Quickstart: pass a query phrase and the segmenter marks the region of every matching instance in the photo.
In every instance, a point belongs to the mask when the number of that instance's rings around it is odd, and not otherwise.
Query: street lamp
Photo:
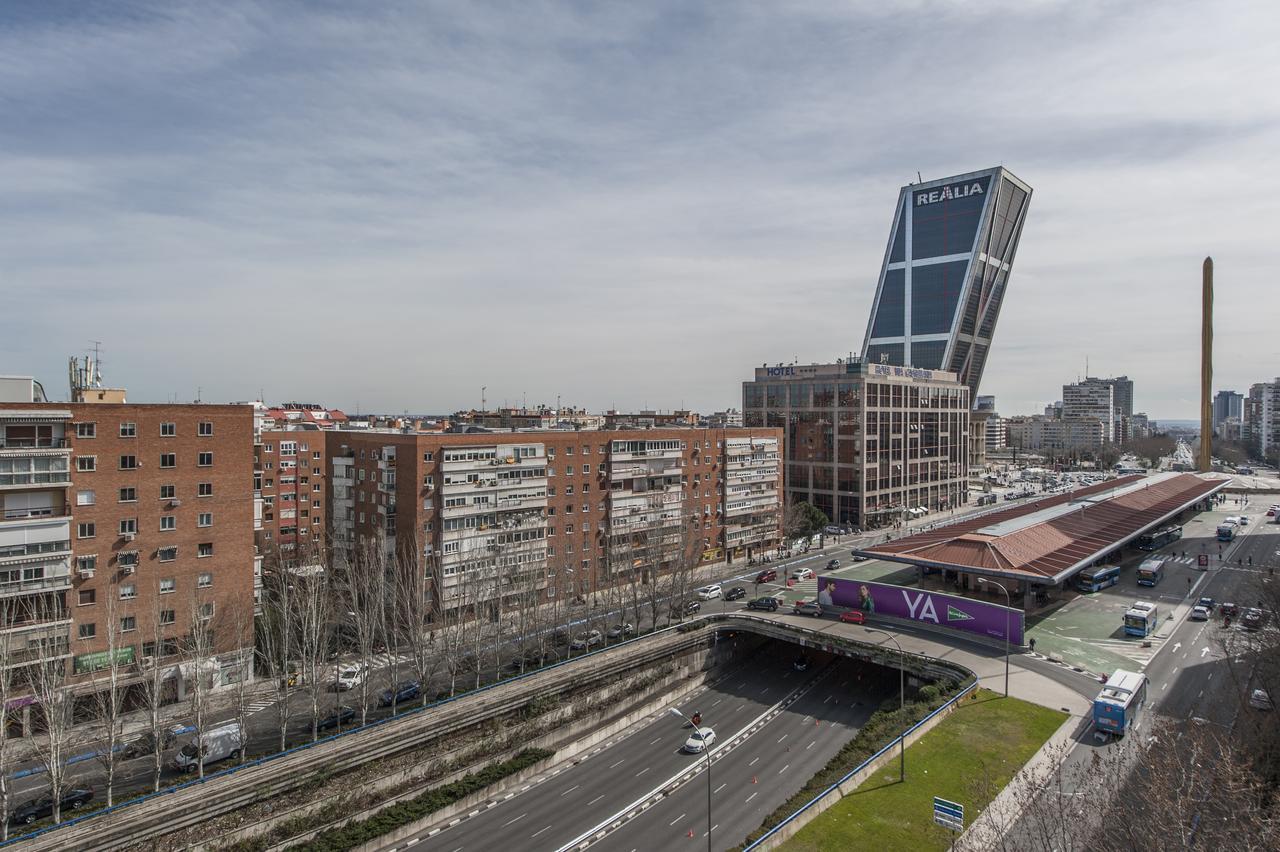
[[[882,634],[895,644],[900,654],[900,713],[904,726],[906,722],[905,713],[905,653],[894,635],[886,631],[871,627],[865,627],[866,632]],[[900,783],[905,781],[905,727],[900,737]]]
[[[979,585],[984,585],[988,583],[997,587],[1005,594],[1007,606],[1006,611],[1005,648],[1006,667],[1005,680],[1005,697],[1009,697],[1009,635],[1011,602],[1011,598],[1006,587],[996,581],[983,577],[979,577],[977,581]]]
[[[712,849],[711,831],[712,827],[711,814],[712,795],[711,774],[711,762],[710,747],[702,736],[702,728],[698,725],[694,724],[692,720],[676,707],[672,707],[669,711],[671,715],[683,719],[693,726],[695,732],[703,742],[703,752],[706,757],[707,791],[707,842],[708,852]]]

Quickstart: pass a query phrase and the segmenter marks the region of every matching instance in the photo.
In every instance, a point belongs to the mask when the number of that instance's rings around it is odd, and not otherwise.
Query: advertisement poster
[[[832,577],[818,577],[818,601],[821,605],[858,609],[870,616],[878,614],[916,621],[997,639],[1004,641],[1007,623],[1010,643],[1023,644],[1024,613],[1019,609],[949,594],[865,581],[843,579]]]

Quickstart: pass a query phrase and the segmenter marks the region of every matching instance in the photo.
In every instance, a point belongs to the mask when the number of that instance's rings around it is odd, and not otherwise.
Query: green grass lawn
[[[906,751],[906,783],[899,783],[899,766],[896,760],[869,778],[854,792],[819,816],[784,845],[785,850],[904,850],[908,852],[948,848],[951,834],[933,823],[932,798],[937,796],[964,804],[967,826],[1065,720],[1067,714],[981,689],[976,700],[971,698]]]

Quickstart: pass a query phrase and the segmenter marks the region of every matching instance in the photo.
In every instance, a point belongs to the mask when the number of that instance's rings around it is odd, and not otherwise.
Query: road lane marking
[[[661,741],[662,737],[659,737],[652,741],[649,745],[653,745],[656,744]]]
[[[625,758],[623,758],[615,763],[609,767],[610,769],[615,768],[625,762]]]
[[[757,792],[753,792],[745,801],[745,803],[749,803],[758,793],[758,790]]]
[[[648,771],[650,767],[647,767],[638,772],[635,777],[639,777],[644,774]]]
[[[592,805],[604,798],[603,794],[594,799],[587,803],[588,806]]]
[[[719,787],[714,790],[713,793],[717,793],[719,792],[727,786],[727,783],[722,783]]]
[[[528,814],[527,812],[520,815],[504,824],[504,828],[505,827],[509,826],[518,821]]]
[[[787,737],[789,734],[784,733],[777,741],[779,744],[783,742]]]
[[[750,766],[754,766],[756,762],[758,762],[760,758],[758,756],[752,760],[748,765]]]
[[[686,816],[686,813],[682,813],[679,817],[669,823],[669,826],[673,826],[682,819]]]
[[[789,768],[789,764],[787,764],[781,769],[780,769],[778,774],[780,774],[784,772]]]
[[[561,797],[567,795],[575,790],[579,789],[580,785],[574,785],[574,786],[565,791],[561,795],[560,793]]]
[[[811,748],[815,745],[816,745],[816,740],[813,740],[807,747],[806,745],[806,750],[807,750]]]
[[[531,839],[536,837],[553,827],[549,825],[541,829],[532,835],[531,834]]]

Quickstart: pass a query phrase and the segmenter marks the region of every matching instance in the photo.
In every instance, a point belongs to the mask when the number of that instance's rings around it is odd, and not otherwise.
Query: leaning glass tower
[[[902,187],[862,351],[863,361],[954,372],[976,397],[1032,192],[1031,188],[1003,167],[990,169]]]

